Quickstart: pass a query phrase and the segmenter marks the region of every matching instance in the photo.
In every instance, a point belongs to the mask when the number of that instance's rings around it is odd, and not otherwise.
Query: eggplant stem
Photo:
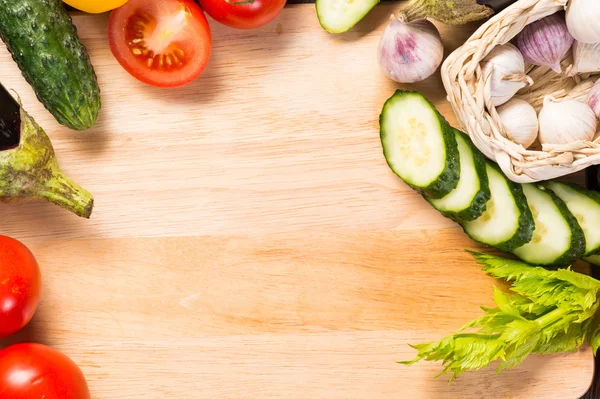
[[[70,211],[81,217],[89,219],[93,208],[94,200],[91,194],[77,184],[72,180],[68,178],[61,172],[56,169],[52,171],[52,175],[48,180],[43,183],[37,194],[42,198],[52,203]]]
[[[428,17],[428,8],[421,2],[413,0],[406,5],[402,10],[398,12],[398,20],[405,22],[411,22],[417,20],[423,19]]]
[[[398,12],[399,16],[403,16],[406,22],[410,22],[427,18],[430,18],[442,23],[453,25],[460,25],[486,18],[493,14],[493,9],[479,4],[474,0],[454,0],[450,1],[434,0],[411,0]]]

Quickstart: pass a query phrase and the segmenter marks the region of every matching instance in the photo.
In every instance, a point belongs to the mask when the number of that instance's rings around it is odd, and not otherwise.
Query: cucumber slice
[[[456,139],[452,129],[429,101],[418,93],[397,90],[394,95],[387,100],[380,116],[380,134],[384,155],[391,170],[409,185],[429,198],[436,199],[444,197],[457,187],[460,173],[460,164]]]
[[[561,199],[551,191],[539,188],[532,184],[522,184],[523,192],[527,198],[527,202],[534,218],[535,228],[530,242],[514,250],[513,253],[526,262],[538,265],[568,266],[585,253],[585,241],[584,234],[576,219]]]
[[[548,182],[543,185],[550,189],[560,198],[564,201],[567,207],[577,220],[585,235],[586,247],[585,255],[592,255],[600,250],[600,194],[596,192],[587,190],[575,185],[558,182]]]
[[[600,255],[592,255],[587,257],[581,258],[585,261],[595,266],[600,266]]]
[[[533,217],[527,205],[527,200],[520,185],[508,180],[494,164],[487,162],[486,166],[491,196],[485,211],[480,217],[473,221],[462,223],[464,231],[473,239],[481,243],[493,246],[506,251],[511,251],[523,245],[531,240],[534,227]]]
[[[481,216],[486,209],[486,205],[491,196],[488,183],[488,179],[486,169],[486,159],[483,154],[473,147],[468,136],[454,128],[454,133],[457,141],[460,163],[460,176],[458,184],[456,188],[443,198],[429,200],[435,209],[441,212],[446,216],[458,222],[465,222],[474,220]]]
[[[379,3],[379,0],[316,0],[316,6],[317,16],[320,24],[325,30],[331,33],[342,33],[347,31],[366,16],[366,15],[375,5]]]

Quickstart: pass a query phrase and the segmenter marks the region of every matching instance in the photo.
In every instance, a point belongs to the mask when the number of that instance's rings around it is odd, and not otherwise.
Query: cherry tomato
[[[37,261],[27,247],[15,239],[0,235],[0,338],[13,334],[23,328],[32,318],[39,303],[41,291],[41,275]]]
[[[286,0],[199,0],[202,7],[213,19],[230,27],[242,29],[250,29],[259,27],[273,20],[281,11],[286,4]]]
[[[205,68],[210,57],[212,41],[208,22],[200,7],[192,0],[130,0],[128,3],[112,12],[109,21],[109,41],[112,52],[118,61],[129,73],[142,82],[158,87],[175,87],[184,85],[196,79]]]
[[[27,399],[90,399],[90,394],[86,380],[82,372],[74,362],[62,353],[41,344],[29,343],[10,346],[0,351],[0,398]]]

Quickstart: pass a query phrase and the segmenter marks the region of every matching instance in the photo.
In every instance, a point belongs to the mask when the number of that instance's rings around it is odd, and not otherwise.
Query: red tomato
[[[234,28],[245,29],[257,28],[273,20],[281,11],[286,4],[286,0],[199,0],[202,7],[213,19],[226,25]]]
[[[86,380],[83,374],[76,364],[62,353],[41,344],[26,343],[10,346],[0,351],[0,398],[25,399],[90,399],[90,394]]]
[[[132,0],[111,13],[109,24],[109,41],[111,50],[117,60],[129,73],[142,82],[158,87],[175,87],[184,85],[196,79],[205,68],[210,57],[212,40],[207,20],[200,7],[192,0]]]
[[[0,338],[13,334],[23,328],[32,318],[39,303],[41,291],[41,275],[37,261],[25,245],[14,239],[4,236],[0,236]]]

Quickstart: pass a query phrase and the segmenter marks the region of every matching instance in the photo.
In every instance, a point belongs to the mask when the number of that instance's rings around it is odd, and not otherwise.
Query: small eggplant
[[[43,199],[66,209],[81,217],[89,218],[93,208],[93,198],[90,193],[65,176],[59,168],[51,142],[45,132],[0,83],[0,202],[6,203],[35,198]]]
[[[477,0],[478,4],[487,6],[494,10],[495,13],[498,13],[506,8],[516,2],[516,0]]]

